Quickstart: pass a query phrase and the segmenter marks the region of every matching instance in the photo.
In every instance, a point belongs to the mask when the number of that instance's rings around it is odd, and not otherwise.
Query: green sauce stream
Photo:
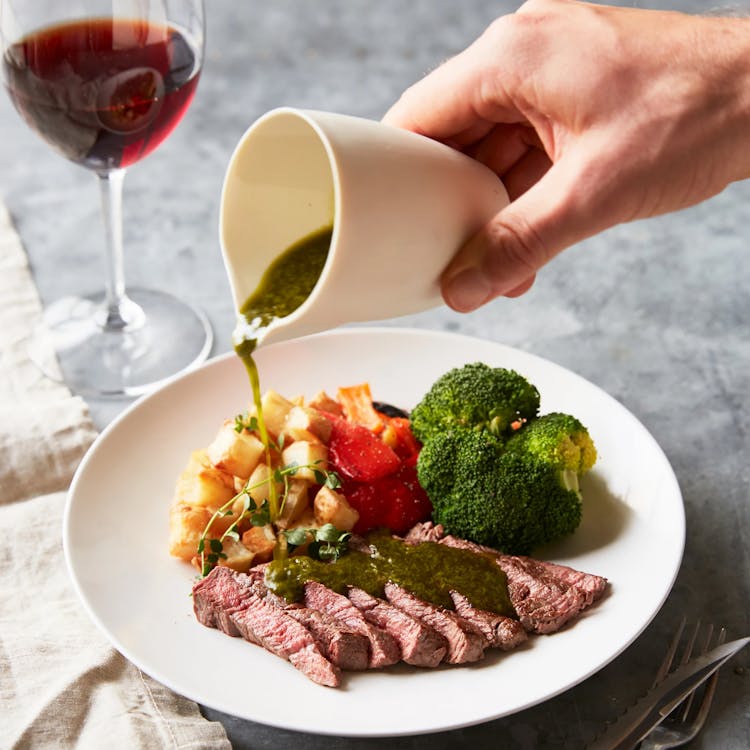
[[[240,308],[241,317],[233,334],[233,348],[244,364],[248,374],[256,409],[260,436],[264,446],[267,465],[271,466],[271,444],[263,416],[259,375],[253,355],[261,334],[276,320],[292,313],[308,298],[319,278],[327,258],[332,234],[332,227],[325,227],[297,241],[273,261],[266,270],[257,288]],[[279,511],[276,485],[272,475],[269,479],[269,509],[271,520],[275,520]]]

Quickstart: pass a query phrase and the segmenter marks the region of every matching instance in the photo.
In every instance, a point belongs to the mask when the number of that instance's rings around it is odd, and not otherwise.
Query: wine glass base
[[[103,295],[62,298],[45,309],[43,321],[34,332],[29,342],[29,356],[45,375],[68,386],[76,394],[99,398],[135,397],[152,390],[170,378],[187,370],[207,359],[213,342],[212,329],[204,313],[190,304],[164,292],[133,287],[126,292],[135,312],[124,327],[114,330],[103,326]]]

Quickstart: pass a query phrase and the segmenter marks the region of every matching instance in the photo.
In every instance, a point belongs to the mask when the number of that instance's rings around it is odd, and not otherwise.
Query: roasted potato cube
[[[266,428],[271,435],[275,438],[281,433],[284,427],[287,415],[294,405],[292,402],[282,396],[274,390],[267,390],[261,400],[264,421]]]
[[[397,431],[392,425],[388,424],[379,435],[382,442],[392,449],[395,449],[399,443],[399,437]]]
[[[270,484],[269,479],[271,473],[268,467],[265,463],[259,463],[248,480],[247,485],[249,488],[248,493],[259,508],[263,501],[269,498],[269,491]],[[283,483],[276,483],[277,497],[280,497],[283,491]]]
[[[309,483],[303,479],[293,478],[289,482],[289,486],[283,509],[277,520],[277,526],[282,529],[287,529],[296,524],[296,522],[308,507],[309,503],[308,495],[309,491]]]
[[[206,451],[209,460],[215,467],[235,476],[247,479],[255,468],[264,453],[264,447],[262,441],[254,434],[245,430],[238,433],[235,429],[234,422],[227,420],[222,427]]]
[[[285,466],[297,463],[298,467],[294,473],[294,477],[312,482],[316,482],[315,471],[326,471],[328,466],[328,449],[324,444],[318,441],[296,441],[282,450],[282,461]]]
[[[188,561],[196,554],[200,538],[210,521],[211,524],[207,538],[219,538],[237,518],[237,515],[219,515],[211,522],[215,510],[204,506],[194,506],[181,502],[176,502],[169,509],[169,551],[171,555]]]
[[[307,403],[308,407],[324,412],[328,412],[337,416],[343,416],[343,409],[340,403],[333,399],[324,391],[320,391]]]
[[[317,526],[315,518],[314,508],[310,505],[308,499],[308,505],[294,524],[293,527],[314,528]]]
[[[169,513],[169,551],[170,555],[189,561],[197,552],[200,537],[209,521],[213,512],[207,508],[199,506],[195,507],[180,502],[171,506]]]
[[[229,501],[235,493],[233,476],[226,472],[213,466],[204,451],[195,451],[191,456],[189,463],[178,479],[176,488],[175,499],[188,505],[209,507],[215,509]]]
[[[254,561],[256,565],[271,560],[276,542],[276,538],[272,528],[270,525],[259,527],[252,527],[244,533],[241,538],[244,546],[254,554]]]
[[[327,523],[331,523],[338,529],[344,531],[351,531],[359,518],[359,513],[348,502],[343,494],[324,486],[317,493],[314,502],[315,521],[317,526],[322,526]]]
[[[247,572],[254,562],[257,562],[255,553],[242,542],[236,540],[226,536],[222,543],[223,547],[222,551],[226,558],[220,558],[218,563],[219,565],[228,567],[239,572]]]
[[[285,426],[284,430],[279,437],[281,444],[285,446],[297,441],[320,442],[318,437],[308,430]]]
[[[302,406],[294,406],[287,415],[284,433],[292,433],[296,431],[303,431],[306,433],[311,433],[322,442],[327,443],[330,438],[332,426],[329,420],[320,412],[316,409]]]

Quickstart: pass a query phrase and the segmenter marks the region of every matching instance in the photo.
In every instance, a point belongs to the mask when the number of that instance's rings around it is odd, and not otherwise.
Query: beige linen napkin
[[[85,403],[60,385],[42,376],[26,356],[25,342],[40,313],[40,305],[23,249],[4,206],[0,203],[0,748],[92,748],[158,749],[183,748],[230,750],[230,745],[222,725],[204,719],[195,703],[175,694],[147,676],[114,650],[88,617],[76,597],[65,568],[61,538],[65,493],[77,464],[95,436]]]

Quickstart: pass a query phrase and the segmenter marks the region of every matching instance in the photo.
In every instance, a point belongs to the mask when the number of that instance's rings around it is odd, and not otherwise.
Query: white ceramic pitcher
[[[243,135],[233,154],[226,175],[221,199],[220,235],[223,254],[237,311],[256,289],[268,265],[296,241],[325,226],[333,226],[331,245],[325,265],[308,299],[290,315],[276,320],[259,337],[258,344],[297,337],[350,322],[380,320],[418,312],[441,304],[439,276],[458,248],[509,200],[499,177],[475,160],[431,139],[371,120],[327,112],[281,108],[263,115]]]

